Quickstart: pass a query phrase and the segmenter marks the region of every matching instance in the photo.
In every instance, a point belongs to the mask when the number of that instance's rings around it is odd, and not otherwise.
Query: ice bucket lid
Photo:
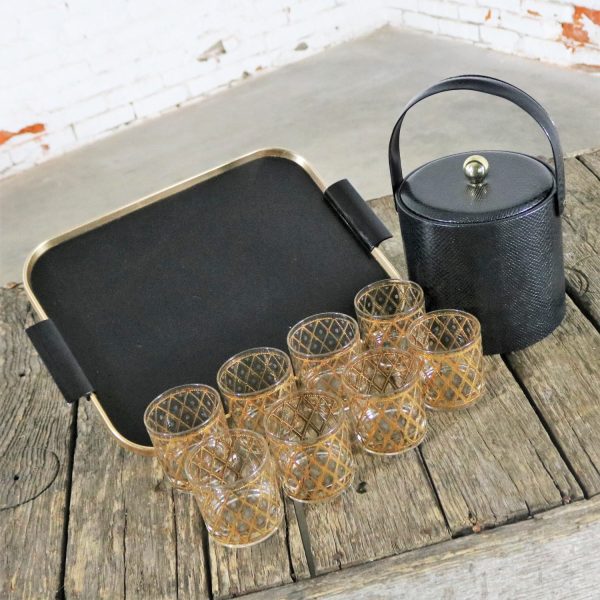
[[[504,151],[485,151],[476,153],[468,152],[451,155],[426,163],[407,176],[398,190],[398,199],[406,208],[420,216],[433,220],[450,223],[479,223],[511,217],[528,210],[543,201],[555,192],[555,178],[550,168],[537,159],[520,153]]]

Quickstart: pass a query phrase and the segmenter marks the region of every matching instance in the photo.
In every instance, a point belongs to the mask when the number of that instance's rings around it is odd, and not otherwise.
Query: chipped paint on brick
[[[586,44],[600,45],[600,10],[596,10],[581,6],[574,6],[572,22],[569,23],[561,22],[563,42],[567,48],[574,52],[580,47]]]
[[[4,130],[0,130],[0,145],[5,143],[14,137],[19,135],[28,134],[34,134],[41,133],[45,131],[45,125],[41,123],[37,123],[23,127],[15,132]]]
[[[600,10],[595,10],[590,8],[579,6],[574,6],[573,22],[580,22],[585,16],[589,20],[596,25],[600,26]]]
[[[536,17],[541,17],[541,14],[537,11],[530,9],[528,9],[527,12],[530,15]]]
[[[577,45],[582,45],[589,42],[589,36],[587,32],[580,23],[562,23],[562,36],[567,39],[564,42],[567,47],[573,48],[574,46],[573,42],[577,42]]]
[[[489,21],[492,17],[492,13],[491,9],[488,9],[488,11],[484,18],[485,21]]]

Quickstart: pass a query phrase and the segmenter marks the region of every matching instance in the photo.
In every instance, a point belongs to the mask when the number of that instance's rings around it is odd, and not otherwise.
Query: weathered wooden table
[[[456,413],[430,413],[430,433],[420,448],[395,459],[358,455],[358,474],[352,489],[331,503],[301,508],[286,502],[286,524],[267,542],[237,552],[211,544],[191,496],[172,491],[154,461],[124,451],[112,441],[89,402],[66,406],[22,330],[32,314],[20,287],[0,289],[0,408],[0,532],[0,598],[223,598],[248,594],[253,598],[496,598],[600,598],[600,495],[600,432],[600,150],[566,159],[568,194],[564,228],[568,305],[565,321],[553,335],[522,352],[486,358],[487,396],[476,407]],[[372,206],[396,235],[384,248],[400,269],[404,265],[395,212],[390,197],[372,201]]]

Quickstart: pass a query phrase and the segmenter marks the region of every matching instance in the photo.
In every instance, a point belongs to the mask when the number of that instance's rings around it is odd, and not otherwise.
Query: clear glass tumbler
[[[422,385],[419,373],[419,359],[412,354],[395,349],[376,349],[365,352],[354,359],[348,366],[344,372],[342,380],[345,396],[349,405],[355,433],[360,446],[367,452],[382,455],[396,455],[419,445],[425,437],[427,420],[422,395]]]
[[[335,395],[340,393],[341,381],[341,374],[347,365],[362,349],[358,325],[352,317],[341,313],[330,312],[313,315],[302,320],[292,327],[287,337],[288,347],[294,368],[301,389],[305,391],[321,391]]]
[[[268,538],[277,530],[283,519],[284,509],[275,469],[266,440],[255,432],[241,429],[231,429],[224,435],[211,435],[190,449],[185,466],[185,470],[208,532],[214,541],[222,545],[232,547],[244,547],[256,544]]]
[[[155,450],[156,455],[169,482],[177,489],[189,490],[189,485],[184,472],[184,463],[185,455],[191,445],[198,442],[208,435],[215,433],[224,432],[228,429],[222,405],[218,392],[210,386],[199,384],[191,384],[175,387],[164,392],[151,402],[144,413],[144,422]]]
[[[290,498],[302,502],[315,502],[332,499],[346,490],[351,483],[354,475],[354,463],[345,413],[341,402],[338,398],[322,393],[312,393],[308,392],[289,395],[272,406],[267,412],[265,420],[265,430],[272,453],[275,458],[280,479],[284,491]]]
[[[249,429],[261,434],[264,432],[263,423],[266,409],[276,401],[294,391],[295,387],[295,380],[290,360],[286,352],[273,348],[263,347],[243,351],[228,359],[220,368],[217,377],[218,386],[227,406],[231,427]]]
[[[421,360],[420,369],[424,385],[424,395],[426,406],[432,409],[455,409],[469,406],[480,398],[484,390],[482,345],[480,324],[476,317],[466,312],[455,310],[439,310],[428,313],[412,324],[407,336],[410,348]]]
[[[424,294],[422,288],[414,282],[392,279],[375,282],[361,289],[355,296],[354,303],[362,340],[368,348],[390,347],[402,349],[407,349],[406,335],[408,329],[412,322],[425,313]]]

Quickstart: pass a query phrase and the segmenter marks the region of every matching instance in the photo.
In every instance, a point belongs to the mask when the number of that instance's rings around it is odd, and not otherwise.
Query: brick
[[[444,0],[419,0],[419,12],[430,15],[440,17],[447,19],[458,19],[458,5]]]
[[[186,86],[189,91],[189,98],[195,98],[204,95],[215,89],[215,88],[210,77],[206,75],[191,80],[186,82]]]
[[[501,14],[500,21],[503,28],[528,36],[555,40],[561,35],[562,31],[560,23],[546,20],[530,16],[521,16],[510,13],[502,12]]]
[[[72,126],[60,130],[47,132],[39,136],[40,142],[48,146],[50,152],[57,150],[57,149],[62,152],[73,148],[77,142]]]
[[[438,24],[439,32],[440,34],[471,41],[479,41],[480,38],[479,33],[479,28],[476,24],[464,23],[452,20],[440,20]]]
[[[24,163],[30,165],[35,164],[41,160],[44,156],[45,152],[41,144],[38,140],[29,140],[10,149],[9,152],[10,158],[14,165],[19,165]]]
[[[105,95],[106,102],[109,109],[115,108],[131,102],[137,100],[150,96],[158,92],[164,88],[164,83],[160,76],[152,76],[131,82],[130,84],[123,85]]]
[[[516,50],[519,43],[520,37],[517,33],[503,29],[483,25],[479,25],[481,41],[486,44],[495,49],[509,52],[513,52]]]
[[[389,8],[395,9],[406,10],[417,12],[418,10],[418,0],[390,0],[387,4]]]
[[[52,52],[45,53],[33,56],[24,60],[18,60],[18,68],[14,69],[12,80],[15,83],[27,81],[35,81],[42,77],[48,72],[60,68],[61,65],[58,57]],[[11,57],[5,58],[3,60],[11,60]],[[1,50],[4,54],[5,49]]]
[[[41,79],[41,83],[45,90],[60,90],[71,86],[84,80],[91,75],[88,63],[81,61],[75,63],[65,64],[59,68],[49,72]]]
[[[101,55],[96,57],[90,61],[91,70],[95,73],[102,73],[131,62],[147,57],[150,53],[148,44],[145,41],[122,47],[117,50],[109,49]]]
[[[15,166],[12,160],[8,151],[2,151],[0,154],[0,174],[7,172]]]
[[[105,111],[107,107],[106,99],[101,96],[96,96],[66,107],[60,110],[49,113],[48,118],[48,122],[54,128],[58,129],[64,126],[72,124],[81,121],[99,114]]]
[[[336,7],[336,3],[335,0],[320,0],[317,2],[301,2],[289,3],[289,20],[295,22],[308,19],[318,18],[322,12],[328,9],[332,9]]]
[[[178,104],[186,100],[189,96],[188,90],[183,86],[178,86],[173,88],[167,89],[160,92],[134,102],[133,106],[135,114],[138,118],[156,114],[163,110],[174,107]]]
[[[410,27],[435,33],[438,31],[438,24],[439,20],[430,16],[417,13],[406,12],[403,17],[403,23]]]
[[[518,51],[523,54],[553,63],[558,64],[573,64],[577,62],[574,58],[572,53],[567,49],[563,43],[556,41],[543,40],[535,38],[525,37],[520,40],[518,47]]]
[[[97,116],[82,121],[74,125],[75,134],[78,140],[93,137],[106,132],[119,126],[134,120],[136,116],[131,106],[129,105],[107,111]]]
[[[541,0],[523,0],[522,12],[529,14],[528,11],[538,14],[543,18],[551,19],[563,22],[569,22],[572,20],[573,12],[573,7],[571,3],[567,4],[562,4],[555,2],[548,2]]]
[[[215,61],[205,62],[200,62],[190,56],[187,61],[181,65],[166,69],[161,72],[160,77],[163,83],[163,87],[171,87],[180,84],[185,84],[187,81],[208,75],[216,70],[219,65]]]
[[[519,12],[521,9],[521,0],[481,0],[477,3],[488,8],[492,8],[501,9],[507,11]]]
[[[494,18],[494,13],[498,14],[497,10],[493,11],[489,8],[480,6],[459,6],[458,8],[459,20],[474,23],[482,24],[486,23],[490,24]]]
[[[576,48],[572,55],[572,64],[591,66],[596,68],[600,67],[600,48],[593,48],[588,46]]]

